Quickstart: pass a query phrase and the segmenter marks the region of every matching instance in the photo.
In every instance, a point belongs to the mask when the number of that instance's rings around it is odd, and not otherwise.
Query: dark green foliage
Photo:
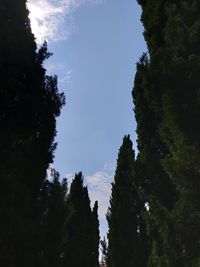
[[[34,38],[31,32],[25,0],[13,1],[2,0],[0,6],[0,21],[1,31],[0,52],[0,71],[1,75],[0,84],[0,148],[1,152],[0,159],[0,264],[5,267],[9,266],[36,266],[38,251],[37,227],[39,223],[39,213],[38,209],[39,205],[38,201],[41,187],[46,177],[46,171],[50,162],[53,160],[53,152],[55,148],[54,138],[56,133],[55,126],[56,123],[55,118],[59,115],[61,106],[65,103],[63,95],[58,93],[56,77],[47,77],[43,65],[44,60],[48,58],[50,54],[47,51],[46,43],[37,53]]]
[[[140,176],[143,181],[143,188],[151,209],[145,215],[148,233],[152,242],[149,266],[164,266],[168,267],[187,266],[199,266],[200,236],[200,204],[199,200],[200,184],[199,166],[200,154],[200,144],[199,140],[200,132],[200,124],[199,120],[200,112],[199,87],[200,81],[200,49],[199,45],[200,39],[199,31],[200,19],[200,2],[195,0],[191,1],[151,0],[147,1],[138,1],[142,7],[142,19],[145,29],[145,37],[148,47],[149,56],[143,56],[137,67],[134,90],[134,98],[136,115],[139,153],[137,166],[141,166]]]
[[[177,197],[177,193],[169,176],[164,170],[161,162],[165,155],[169,153],[168,149],[159,134],[159,126],[162,119],[162,110],[160,106],[159,91],[160,82],[156,80],[157,74],[157,69],[155,70],[151,65],[146,54],[144,54],[137,65],[137,73],[135,79],[135,85],[133,93],[135,105],[135,113],[137,122],[138,146],[139,152],[136,163],[136,171],[140,186],[141,186],[144,199],[150,206],[154,205],[154,208],[149,215],[149,212],[144,212],[144,218],[147,224],[147,229],[151,239],[156,245],[159,255],[162,254],[162,243],[158,225],[160,224],[162,229],[163,222],[158,222],[158,211],[160,210],[156,205],[161,205],[166,212],[172,208]],[[168,225],[168,220],[166,216],[161,219],[165,221],[165,225]]]
[[[81,173],[75,175],[75,177],[71,185],[68,202],[68,206],[69,214],[67,228],[67,239],[65,247],[64,260],[64,266],[75,267],[93,267],[97,266],[97,253],[99,244],[98,229],[97,208],[97,204],[95,204],[94,211],[91,210],[87,187],[84,187],[83,182],[83,177]]]
[[[168,174],[163,171],[160,161],[168,151],[167,146],[163,142],[159,134],[158,128],[160,123],[162,120],[162,116],[159,98],[159,80],[155,85],[155,82],[157,75],[151,67],[151,65],[146,54],[144,54],[137,65],[137,71],[135,79],[135,84],[133,94],[135,106],[135,114],[137,122],[138,146],[139,152],[137,164],[141,166],[137,168],[138,175],[145,178],[140,177],[140,183],[143,181],[142,187],[146,196],[150,195],[150,194],[159,199],[166,208],[172,207],[174,202],[175,194],[173,187]]]
[[[65,178],[60,183],[59,173],[52,169],[51,172],[52,181],[46,181],[41,192],[41,201],[39,202],[43,204],[41,210],[42,214],[40,229],[41,229],[40,236],[40,247],[39,260],[38,262],[39,266],[56,267],[62,266],[62,261],[64,250],[64,245],[66,241],[66,237],[67,233],[66,225],[68,217],[67,201],[68,199],[67,190],[67,182]]]
[[[81,173],[77,174],[71,185],[70,192],[68,195],[66,178],[61,182],[59,177],[59,173],[52,169],[51,172],[51,181],[47,180],[45,181],[40,194],[40,205],[41,211],[40,224],[37,228],[41,230],[38,234],[40,242],[39,242],[37,266],[46,267],[85,266],[98,267],[99,265],[98,259],[99,255],[99,232],[98,209],[98,203],[95,202],[93,210],[91,210],[87,188],[83,186],[83,178]]]
[[[145,257],[145,247],[142,240],[143,230],[143,226],[141,223],[141,212],[144,207],[144,202],[141,201],[138,193],[137,182],[135,175],[134,164],[135,164],[134,153],[132,147],[132,143],[129,136],[124,136],[123,143],[119,151],[114,182],[112,186],[112,192],[110,202],[110,207],[108,211],[107,218],[109,227],[108,240],[109,241],[108,245],[107,266],[110,267],[119,267],[123,266],[128,267],[145,266],[142,261]],[[142,258],[139,257],[143,254]]]

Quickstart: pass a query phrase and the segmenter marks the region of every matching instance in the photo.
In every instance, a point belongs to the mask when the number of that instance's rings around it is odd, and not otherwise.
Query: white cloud
[[[114,179],[115,164],[111,163],[112,164],[105,164],[104,168],[101,170],[96,172],[92,175],[85,178],[85,182],[88,187],[89,194],[91,201],[92,206],[97,199],[99,206],[98,212],[100,225],[100,234],[102,239],[106,235],[108,228],[106,217],[106,215],[110,202],[109,204],[110,199],[112,183]]]
[[[74,10],[82,5],[89,3],[93,3],[98,4],[104,0],[28,0],[27,6],[30,12],[29,18],[30,16],[32,30],[35,36],[38,43],[41,44],[44,40],[51,41],[56,41],[68,38],[70,34],[73,29],[73,19],[71,15]]]
[[[103,170],[95,172],[94,174],[85,178],[85,181],[88,187],[90,197],[92,205],[96,200],[98,200],[99,206],[99,218],[102,220],[106,219],[105,218],[105,214],[107,213],[107,209],[108,209],[111,191],[111,183],[113,182],[114,176],[114,171],[115,167],[114,164],[106,164],[103,169]]]
[[[38,43],[42,43],[45,40],[49,41],[53,40],[55,41],[63,39],[68,38],[71,31],[71,23],[68,18],[68,25],[64,30],[64,22],[67,18],[68,12],[70,6],[69,3],[59,0],[55,5],[55,2],[50,0],[29,0],[27,5],[30,12],[29,18],[30,16],[32,30],[36,38]],[[59,29],[59,34],[58,32]]]

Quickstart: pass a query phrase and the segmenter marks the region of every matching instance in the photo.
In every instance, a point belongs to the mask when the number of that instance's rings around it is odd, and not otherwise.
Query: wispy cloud
[[[98,200],[99,208],[98,212],[99,216],[100,228],[100,234],[102,239],[106,235],[108,228],[106,217],[107,209],[108,211],[110,197],[111,193],[111,184],[114,180],[115,164],[111,163],[112,164],[106,164],[102,170],[96,172],[92,175],[85,178],[85,181],[88,187],[90,199],[91,199],[91,204],[93,205],[96,200]]]
[[[107,211],[109,205],[109,201],[111,192],[111,184],[113,180],[114,176],[114,172],[115,168],[114,164],[106,164],[102,170],[96,172],[92,175],[85,178],[86,183],[88,187],[90,197],[92,204],[97,200],[98,200],[99,204],[99,218],[101,219],[105,219],[105,215]]]
[[[73,20],[72,15],[73,11],[82,5],[87,4],[98,4],[104,0],[28,0],[27,6],[30,12],[29,16],[31,21],[32,30],[35,36],[38,43],[42,43],[44,40],[51,41],[56,41],[68,38],[71,33],[73,29]]]

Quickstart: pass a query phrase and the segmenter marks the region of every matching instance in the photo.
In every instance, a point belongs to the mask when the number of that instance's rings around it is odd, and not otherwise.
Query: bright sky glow
[[[69,29],[61,30],[59,35],[58,36],[58,31],[59,27],[62,27],[62,24],[64,19],[64,15],[66,14],[69,7],[69,3],[67,2],[60,1],[56,4],[51,1],[45,0],[29,0],[27,5],[30,11],[30,18],[31,22],[32,30],[36,38],[38,43],[42,43],[45,40],[50,41],[54,39],[59,40],[63,39],[68,37],[69,32],[68,34]]]
[[[71,14],[74,10],[83,5],[89,3],[97,4],[102,0],[28,0],[27,6],[30,11],[30,16],[32,30],[35,36],[38,43],[41,44],[44,40],[49,41],[57,41],[67,39],[71,33],[73,29],[73,20]]]

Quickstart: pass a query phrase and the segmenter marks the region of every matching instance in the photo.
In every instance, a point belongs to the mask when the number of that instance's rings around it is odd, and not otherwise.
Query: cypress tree
[[[134,152],[132,148],[132,143],[129,136],[124,136],[123,143],[119,151],[114,181],[112,185],[112,192],[110,202],[110,207],[108,211],[107,218],[109,227],[108,238],[108,248],[107,263],[108,267],[119,267],[123,266],[127,267],[144,266],[140,257],[142,248],[140,235],[143,231],[140,223],[141,211],[142,211],[141,202],[138,192],[136,177],[134,177],[134,169],[135,159]],[[142,255],[143,259],[146,255]]]
[[[151,212],[145,211],[143,215],[147,225],[148,234],[152,244],[152,255],[156,253],[161,256],[163,253],[163,245],[161,237],[161,229],[163,225],[165,226],[169,224],[168,212],[172,209],[177,197],[177,193],[171,180],[169,174],[165,172],[161,163],[168,151],[167,147],[162,140],[159,134],[159,125],[162,119],[161,114],[160,103],[158,93],[158,83],[154,84],[156,77],[156,72],[149,61],[148,56],[144,54],[137,65],[137,70],[133,94],[135,106],[135,112],[137,124],[138,144],[139,152],[136,163],[136,173],[142,193],[145,202],[150,206]],[[160,266],[157,259],[155,262],[155,266]],[[165,223],[165,224],[160,220],[161,216]],[[163,219],[163,214],[165,215]]]
[[[40,260],[39,262],[40,266],[46,266],[51,267],[55,266],[58,267],[62,266],[62,259],[64,251],[63,250],[67,232],[66,224],[68,217],[67,203],[68,195],[67,180],[63,179],[61,183],[59,173],[52,169],[51,172],[52,181],[47,180],[42,190],[43,198],[40,202],[43,203],[41,210],[43,212],[43,216],[41,221],[40,246]]]
[[[92,232],[93,242],[92,246],[93,252],[93,261],[92,266],[97,267],[99,267],[99,246],[100,238],[99,227],[98,210],[98,203],[97,200],[94,204],[94,206],[92,212]]]
[[[200,191],[198,166],[199,158],[199,136],[200,132],[199,115],[199,75],[200,63],[199,58],[200,52],[199,45],[199,31],[200,19],[199,15],[200,5],[199,1],[162,1],[149,0],[151,1],[138,1],[142,7],[142,19],[145,29],[144,35],[147,42],[149,57],[139,63],[135,80],[135,87],[134,96],[136,108],[136,117],[138,124],[138,138],[140,163],[144,166],[143,178],[148,177],[146,184],[153,183],[149,190],[149,198],[150,210],[147,215],[147,227],[152,240],[151,256],[149,262],[150,266],[199,266],[200,234],[200,208],[198,197]],[[168,192],[168,201],[163,201],[162,191]],[[151,169],[156,163],[162,171],[158,172],[156,168],[151,173]],[[156,182],[159,189],[162,194],[156,194]],[[156,159],[152,161],[148,154]],[[149,127],[154,131],[148,131]],[[150,151],[153,146],[154,150]]]
[[[32,34],[25,0],[13,1],[2,0],[0,7],[0,20],[1,30],[0,53],[0,71],[1,75],[0,84],[0,147],[1,151],[0,160],[0,215],[1,219],[0,226],[0,261],[3,266],[36,266],[39,245],[36,239],[38,229],[36,230],[40,216],[38,209],[38,198],[42,184],[46,177],[46,171],[50,162],[53,160],[53,152],[55,148],[54,138],[56,133],[55,128],[56,123],[55,118],[59,115],[62,104],[64,104],[64,99],[63,95],[58,93],[56,77],[48,77],[42,63],[50,56],[45,43],[37,53],[36,43]]]
[[[69,215],[68,219],[67,230],[67,239],[65,247],[64,262],[64,266],[75,267],[80,267],[84,266],[91,267],[97,266],[96,257],[95,253],[97,253],[96,249],[97,241],[97,225],[96,217],[95,222],[95,233],[94,230],[94,217],[97,210],[97,206],[95,205],[94,213],[93,214],[90,205],[90,199],[89,199],[87,187],[84,187],[83,182],[83,178],[82,173],[77,173],[71,185],[68,202]]]

